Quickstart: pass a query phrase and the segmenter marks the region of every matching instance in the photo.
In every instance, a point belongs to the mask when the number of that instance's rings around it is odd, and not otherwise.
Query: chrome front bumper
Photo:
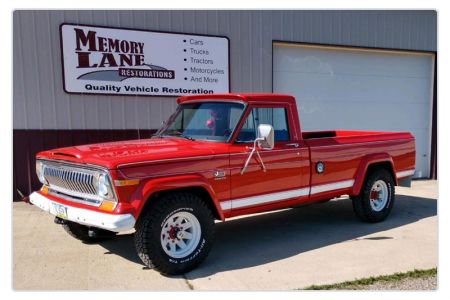
[[[116,232],[125,231],[134,228],[136,221],[132,214],[123,214],[117,215],[98,212],[80,208],[64,205],[66,208],[67,216],[67,220],[84,225],[96,227]],[[53,203],[57,203],[37,192],[35,192],[30,195],[30,202],[36,206],[49,213],[56,216],[57,214],[52,204]]]

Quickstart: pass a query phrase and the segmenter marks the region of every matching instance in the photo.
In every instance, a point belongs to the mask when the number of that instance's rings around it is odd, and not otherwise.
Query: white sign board
[[[229,93],[229,40],[225,37],[169,33],[71,24],[62,24],[60,28],[63,61],[64,87],[65,91],[69,93],[127,95],[174,96],[180,95],[214,93]]]

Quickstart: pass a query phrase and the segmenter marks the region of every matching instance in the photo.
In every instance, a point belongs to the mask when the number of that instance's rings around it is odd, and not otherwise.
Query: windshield
[[[177,110],[174,115],[170,118],[164,130],[158,135],[162,137],[167,136],[178,136],[191,139],[196,139],[218,141],[228,141],[240,118],[244,109],[244,105],[240,103],[230,102],[194,102],[179,105]]]

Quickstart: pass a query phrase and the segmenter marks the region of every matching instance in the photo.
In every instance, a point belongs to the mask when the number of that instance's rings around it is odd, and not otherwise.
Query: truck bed
[[[302,132],[302,138],[305,140],[317,139],[326,138],[362,137],[362,136],[367,137],[378,138],[376,139],[382,138],[392,139],[393,137],[398,138],[400,133],[400,135],[405,135],[405,137],[410,137],[410,134],[407,132],[392,132],[370,131],[346,130],[326,130],[322,131],[306,131]]]
[[[348,130],[331,130],[327,131],[309,131],[303,132],[302,136],[305,143],[310,147],[311,171],[310,182],[311,186],[326,184],[330,182],[347,180],[352,188],[357,178],[357,174],[361,173],[360,167],[363,159],[367,157],[378,157],[382,158],[391,157],[396,172],[414,169],[415,155],[414,137],[408,132],[354,131]],[[326,170],[323,174],[318,174],[315,170],[315,165],[319,162],[323,162]],[[351,189],[347,189],[345,193],[351,193]],[[329,196],[335,196],[331,192]]]

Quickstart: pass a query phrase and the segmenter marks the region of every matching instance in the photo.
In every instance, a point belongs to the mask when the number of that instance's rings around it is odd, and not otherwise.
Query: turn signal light
[[[135,185],[139,184],[140,180],[138,179],[131,179],[127,180],[114,180],[115,186],[126,186]]]
[[[116,205],[116,202],[115,202],[104,200],[99,207],[100,210],[109,211],[107,212],[112,212],[114,209]]]
[[[44,185],[41,187],[41,192],[44,194],[48,194],[48,186]]]

